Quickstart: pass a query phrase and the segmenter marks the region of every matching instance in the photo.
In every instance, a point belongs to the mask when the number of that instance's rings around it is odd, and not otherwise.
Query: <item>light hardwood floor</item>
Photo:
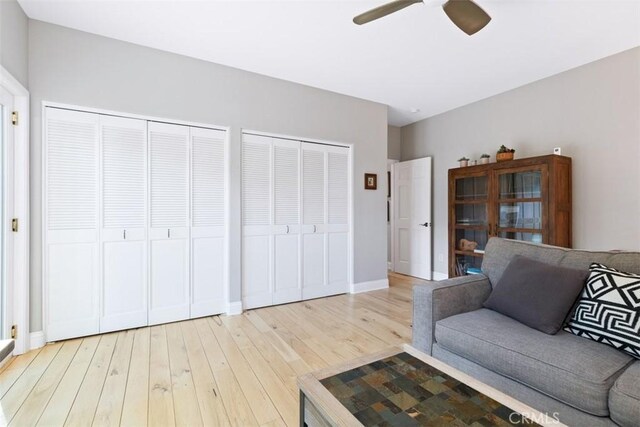
[[[391,274],[389,289],[353,295],[343,295],[248,311],[238,316],[216,316],[59,342],[14,358],[0,371],[0,424],[23,426],[99,425],[152,426],[178,425],[191,426],[205,425],[264,426],[298,425],[298,394],[296,379],[299,375],[411,340],[411,285],[420,281],[404,276]]]

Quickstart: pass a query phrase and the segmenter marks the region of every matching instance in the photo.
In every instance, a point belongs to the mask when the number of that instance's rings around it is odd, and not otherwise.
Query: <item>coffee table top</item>
[[[300,389],[326,420],[337,425],[395,426],[444,425],[453,426],[506,426],[523,424],[523,414],[542,424],[562,425],[552,418],[544,416],[532,408],[405,344],[374,354],[362,357],[342,365],[329,368],[300,377],[298,381]],[[540,425],[526,419],[527,426]]]

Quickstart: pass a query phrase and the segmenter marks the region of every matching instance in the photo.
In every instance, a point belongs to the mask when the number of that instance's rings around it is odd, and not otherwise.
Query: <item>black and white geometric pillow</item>
[[[622,272],[597,263],[592,263],[590,267],[590,273],[574,314],[563,329],[579,336],[612,346],[627,353],[636,358],[640,359],[640,275]]]

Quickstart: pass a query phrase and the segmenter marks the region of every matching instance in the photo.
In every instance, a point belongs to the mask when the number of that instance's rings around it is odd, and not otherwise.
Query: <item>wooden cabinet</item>
[[[489,238],[494,236],[566,247],[571,247],[571,158],[562,156],[550,155],[454,169],[449,169],[449,273],[451,277],[480,271],[484,248]]]

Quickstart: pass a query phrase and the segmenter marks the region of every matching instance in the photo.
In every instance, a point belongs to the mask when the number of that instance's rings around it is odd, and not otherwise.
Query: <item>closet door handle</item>
[[[315,225],[313,225],[314,229],[313,227],[313,233],[316,233],[317,229],[317,226]]]
[[[286,234],[289,234],[290,228],[287,224],[286,227]]]
[[[126,240],[126,228],[123,232],[123,239]]]
[[[171,236],[170,229],[168,229],[167,233],[167,237],[170,238]]]

